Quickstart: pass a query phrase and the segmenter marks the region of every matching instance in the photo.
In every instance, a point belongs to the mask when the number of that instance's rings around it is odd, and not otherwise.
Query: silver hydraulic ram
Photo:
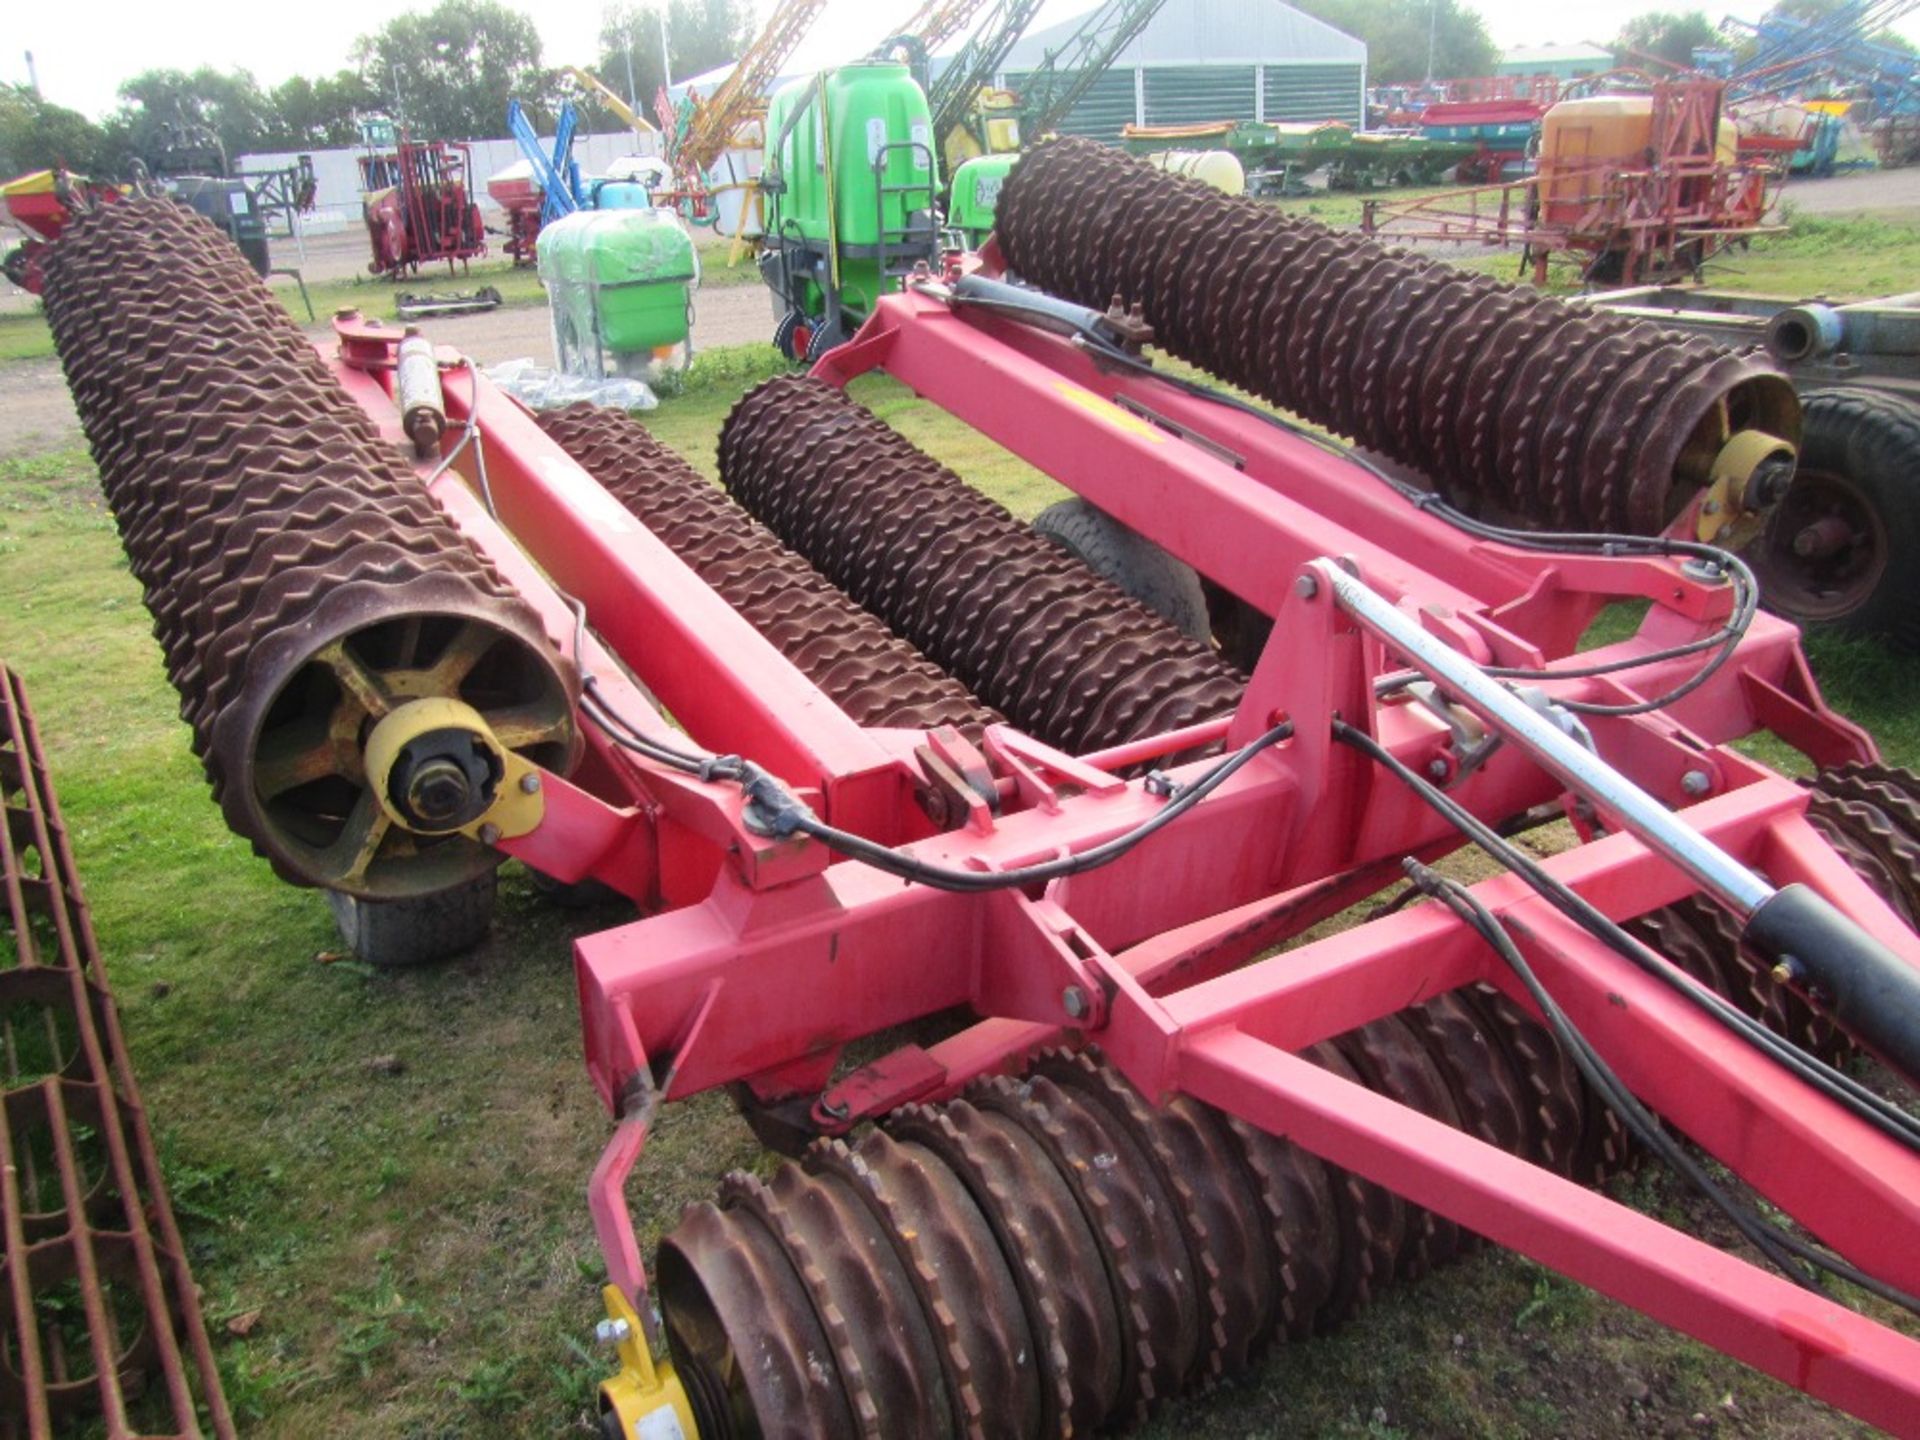
[[[1508,742],[1515,745],[1614,824],[1672,863],[1742,922],[1744,944],[1771,964],[1784,964],[1854,1034],[1911,1077],[1920,1075],[1920,972],[1804,884],[1776,888],[1700,834],[1688,822],[1609,765],[1535,708],[1332,560],[1323,558],[1307,566],[1341,610]]]

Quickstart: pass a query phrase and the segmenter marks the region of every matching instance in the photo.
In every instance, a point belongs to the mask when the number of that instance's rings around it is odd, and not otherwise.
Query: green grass
[[[15,313],[0,314],[0,363],[51,356],[54,352],[51,334],[44,317],[37,306],[31,309]]]
[[[582,1073],[567,938],[626,918],[618,904],[573,914],[542,905],[522,871],[508,866],[495,936],[474,956],[419,972],[375,972],[341,959],[320,897],[284,886],[223,827],[193,761],[143,608],[83,453],[0,458],[0,651],[29,683],[213,1329],[225,1382],[246,1434],[274,1437],[542,1436],[584,1432],[603,1358],[588,1345],[601,1272],[582,1189],[609,1126]],[[1856,1434],[1821,1407],[1516,1256],[1495,1253],[1391,1293],[1344,1334],[1293,1348],[1155,1422],[1150,1437],[1603,1436],[1689,1426],[1696,1412],[1748,1436]],[[713,1095],[667,1112],[633,1195],[647,1245],[726,1168],[763,1159],[723,1099]],[[1811,649],[1834,702],[1880,733],[1891,760],[1920,761],[1920,673],[1867,644],[1821,639]],[[1023,515],[1039,510],[1059,488],[888,379],[858,381],[862,401]],[[783,367],[764,346],[708,352],[647,421],[711,475],[716,429],[743,388]],[[1678,1203],[1670,1187],[1642,1179],[1634,1201],[1656,1211]],[[259,1313],[242,1337],[227,1322]]]

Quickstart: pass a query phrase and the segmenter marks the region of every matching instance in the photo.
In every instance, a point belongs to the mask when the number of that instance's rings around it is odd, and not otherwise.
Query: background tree
[[[353,145],[360,137],[358,116],[387,108],[357,72],[344,69],[333,76],[315,80],[297,75],[272,90],[270,98],[275,115],[275,130],[268,139],[267,149],[300,150]]]
[[[1634,17],[1625,23],[1612,45],[1616,63],[1622,66],[1644,69],[1646,57],[1651,56],[1680,68],[1691,68],[1694,48],[1719,48],[1725,45],[1716,25],[1700,10],[1685,13],[1651,12]]]
[[[118,126],[109,128],[133,154],[152,160],[182,128],[204,127],[216,137],[230,161],[247,151],[261,149],[279,128],[273,103],[249,72],[238,69],[224,73],[205,66],[190,73],[176,70],[148,70],[123,83],[118,91],[124,103]]]
[[[106,174],[107,149],[104,129],[78,112],[47,102],[25,85],[0,85],[0,176],[11,177],[26,172],[61,166],[80,174]]]
[[[619,0],[602,11],[599,59],[593,70],[614,91],[637,102],[634,107],[652,119],[654,98],[662,83],[659,5]],[[757,32],[749,0],[668,0],[667,19],[672,76],[677,82],[740,57]],[[633,79],[633,94],[628,91],[629,62]]]
[[[1453,78],[1491,75],[1499,55],[1479,14],[1459,0],[1294,0],[1300,9],[1368,43],[1368,81],[1378,83],[1403,83],[1428,77]],[[1433,65],[1429,71],[1429,38]]]
[[[542,67],[539,35],[532,19],[493,0],[443,0],[431,11],[398,15],[374,35],[359,39],[354,50],[360,79],[416,137],[427,139],[471,139],[503,134],[508,100],[516,97],[539,113],[546,110],[554,88],[554,76]]]

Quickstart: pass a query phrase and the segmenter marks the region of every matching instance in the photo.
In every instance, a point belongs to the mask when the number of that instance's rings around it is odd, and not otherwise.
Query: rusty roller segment
[[[96,1433],[132,1440],[234,1435],[186,1256],[156,1156],[41,746],[19,679],[0,666],[0,1438],[27,1440]]]
[[[946,725],[975,729],[999,717],[835,587],[631,417],[582,402],[538,416],[541,428],[859,724],[923,729]]]
[[[768,1181],[729,1176],[715,1205],[694,1205],[660,1247],[656,1263],[669,1340],[704,1435],[1030,1437],[1089,1433],[1134,1424],[1165,1399],[1239,1370],[1276,1341],[1306,1338],[1344,1322],[1394,1279],[1415,1277],[1474,1248],[1476,1237],[1292,1145],[1182,1096],[1157,1109],[1092,1053],[1044,1052],[1022,1078],[987,1078],[947,1105],[903,1107],[857,1144],[823,1140]],[[1316,1063],[1578,1179],[1591,1110],[1558,1050],[1542,1050],[1526,1016],[1488,989],[1448,996],[1303,1052]]]
[[[498,783],[506,752],[564,769],[574,751],[574,677],[531,610],[454,528],[231,245],[204,221],[170,199],[138,197],[79,215],[54,248],[47,267],[47,314],[108,497],[202,762],[227,822],[287,879],[376,899],[430,893],[472,878],[497,862],[497,854],[459,829]],[[370,777],[362,751],[388,718],[421,732],[420,702],[433,700],[447,723],[402,748],[384,784]],[[485,729],[487,743],[460,738]]]
[[[1698,491],[1719,480],[1730,493],[1709,498],[1727,508],[1765,503],[1785,472],[1776,461],[1799,437],[1798,405],[1789,382],[1766,360],[1505,285],[1156,170],[1099,144],[1070,137],[1032,149],[1005,183],[995,227],[1007,264],[1024,280],[1082,303],[1104,307],[1114,298],[1142,305],[1160,344],[1227,381],[1429,475],[1456,499],[1556,527],[1652,534],[1667,526]]]
[[[715,1203],[690,1207],[655,1257],[668,1337],[704,1435],[1038,1437],[1126,1428],[1171,1395],[1237,1371],[1276,1342],[1305,1339],[1349,1320],[1392,1281],[1413,1279],[1478,1247],[1478,1236],[1266,1133],[1182,1096],[1156,1109],[1088,1051],[1041,1053],[1021,1079],[987,1078],[945,1105],[903,1107],[857,1144],[823,1140],[768,1182],[730,1176]],[[1487,986],[1441,996],[1301,1052],[1322,1067],[1579,1183],[1597,1185],[1638,1159],[1626,1133],[1543,1023]],[[1846,765],[1811,778],[1809,818],[1902,915],[1920,906],[1920,774],[1881,766]],[[1628,926],[1686,974],[1809,1051],[1834,1061],[1851,1053],[1841,1032],[1740,950],[1736,928],[1696,896]]]
[[[723,482],[738,501],[857,602],[1026,732],[1063,750],[1085,751],[1173,729],[1231,712],[1244,680],[1209,647],[1192,639],[1026,527],[833,386],[791,375],[765,382],[736,405],[721,432],[720,465]]]

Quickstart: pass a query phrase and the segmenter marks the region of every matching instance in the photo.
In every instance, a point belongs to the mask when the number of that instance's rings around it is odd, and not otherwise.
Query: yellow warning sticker
[[[1156,444],[1165,443],[1166,435],[1153,425],[1106,399],[1071,381],[1061,380],[1056,382],[1055,388],[1062,397],[1090,414],[1122,431]]]

